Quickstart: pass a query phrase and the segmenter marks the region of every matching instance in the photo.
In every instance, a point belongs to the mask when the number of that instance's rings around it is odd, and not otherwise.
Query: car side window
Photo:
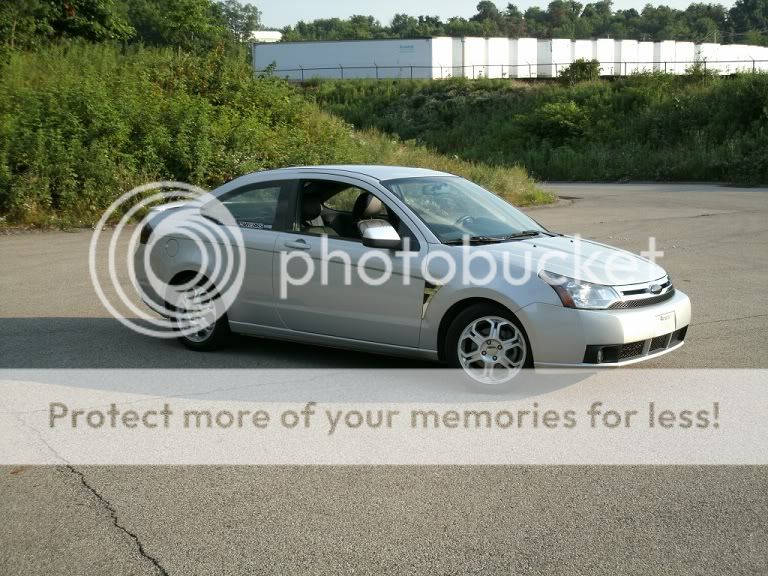
[[[330,210],[337,212],[347,213],[351,214],[355,204],[360,195],[368,193],[364,190],[355,186],[351,186],[341,190],[323,202],[323,207]],[[379,215],[385,219],[388,213],[383,204]]]
[[[290,206],[293,202],[294,181],[280,181],[247,185],[227,193],[219,198],[220,202],[230,213],[240,227],[244,228],[270,230],[274,229],[279,230],[285,229],[286,222],[290,217]]]
[[[324,235],[333,238],[362,242],[358,226],[360,219],[378,218],[389,221],[403,238],[409,238],[410,250],[419,250],[419,243],[416,237],[406,224],[401,221],[396,212],[387,207],[387,203],[376,194],[358,186],[333,180],[317,179],[302,181],[299,187],[298,220],[294,230],[305,234]],[[377,197],[382,202],[376,214],[356,214],[366,204],[361,204],[356,208],[359,198],[366,195]]]

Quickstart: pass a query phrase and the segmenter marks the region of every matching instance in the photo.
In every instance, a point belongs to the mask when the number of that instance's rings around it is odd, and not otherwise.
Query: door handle
[[[300,239],[295,241],[285,241],[284,246],[291,248],[303,250],[307,250],[311,247],[304,239]]]

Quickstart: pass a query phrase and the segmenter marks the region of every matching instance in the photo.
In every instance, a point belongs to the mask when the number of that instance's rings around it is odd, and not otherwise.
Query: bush
[[[546,103],[535,109],[530,115],[517,117],[517,121],[530,132],[542,140],[558,145],[562,145],[583,135],[588,127],[589,119],[584,109],[571,100],[566,102],[552,102]]]
[[[598,60],[591,60],[577,59],[571,64],[559,73],[559,77],[564,84],[569,85],[573,85],[580,82],[599,80],[601,68]]]

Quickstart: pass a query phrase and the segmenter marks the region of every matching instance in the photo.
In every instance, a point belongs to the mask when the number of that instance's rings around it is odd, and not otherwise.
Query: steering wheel
[[[465,216],[461,216],[455,221],[455,225],[458,226],[464,227],[467,225],[471,225],[474,221],[474,220],[473,216],[469,215],[463,215]]]

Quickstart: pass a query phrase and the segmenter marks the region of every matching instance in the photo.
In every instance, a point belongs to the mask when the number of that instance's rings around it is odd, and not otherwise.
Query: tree
[[[582,8],[581,4],[572,0],[554,0],[549,5],[547,11],[547,21],[553,37],[566,37],[571,38],[575,37],[576,27]]]
[[[526,25],[523,13],[519,9],[516,5],[509,3],[506,8],[502,16],[504,24],[503,25],[506,35],[510,37],[523,37],[526,33]]]
[[[729,21],[737,41],[742,41],[743,38],[749,36],[751,41],[761,40],[762,45],[768,43],[768,6],[768,0],[737,0],[729,12]]]
[[[251,37],[252,33],[260,28],[261,18],[261,13],[254,5],[248,4],[242,4],[236,0],[224,0],[217,3],[221,16],[226,23],[234,39],[240,42],[246,41]]]
[[[613,16],[612,11],[612,4],[611,0],[600,0],[596,2],[587,4],[583,9],[582,18],[588,23],[593,35],[597,37],[604,37],[610,34]]]
[[[4,46],[12,50],[17,48],[24,49],[32,48],[46,41],[54,33],[49,21],[51,13],[51,6],[38,0],[17,0],[0,4],[0,38]]]
[[[3,45],[11,49],[29,49],[46,43],[51,40],[65,38],[80,38],[95,42],[110,40],[122,40],[132,37],[135,31],[116,7],[113,0],[69,0],[65,2],[38,0],[13,0],[4,2],[0,6],[0,36]]]
[[[524,15],[527,30],[530,35],[534,37],[541,38],[551,37],[551,32],[548,25],[547,18],[547,13],[537,6],[531,6],[526,11]]]
[[[476,15],[471,18],[471,21],[480,22],[486,21],[501,22],[501,14],[495,4],[489,0],[481,0],[476,7],[477,12]]]
[[[641,39],[642,35],[640,24],[641,18],[639,13],[634,9],[629,9],[625,10],[619,10],[614,13],[609,32],[614,39]]]
[[[657,41],[681,39],[688,39],[691,35],[690,31],[687,27],[681,12],[667,6],[662,6],[654,7],[650,5],[646,5],[641,14],[641,29],[643,34]]]
[[[393,19],[390,27],[394,35],[401,37],[416,36],[415,32],[418,27],[418,21],[415,17],[404,14],[396,14]]]
[[[55,37],[82,38],[95,42],[110,40],[122,40],[132,37],[135,31],[118,13],[113,0],[69,0],[65,2],[54,2],[55,7],[49,12],[49,23]]]
[[[172,46],[191,51],[208,51],[218,44],[225,43],[231,39],[228,26],[219,9],[208,0],[129,0],[128,5],[128,15],[136,31],[136,39],[150,45],[163,46]]]
[[[730,19],[737,32],[745,32],[749,30],[759,30],[764,31],[768,25],[768,0],[737,0],[729,13]]]
[[[455,37],[464,36],[479,36],[483,35],[483,27],[482,23],[465,19],[460,17],[451,17],[444,26],[445,34]]]
[[[688,6],[682,15],[687,27],[691,32],[692,35],[691,40],[717,42],[722,40],[722,36],[721,31],[726,29],[727,14],[724,7],[718,4],[711,4],[695,3]]]

